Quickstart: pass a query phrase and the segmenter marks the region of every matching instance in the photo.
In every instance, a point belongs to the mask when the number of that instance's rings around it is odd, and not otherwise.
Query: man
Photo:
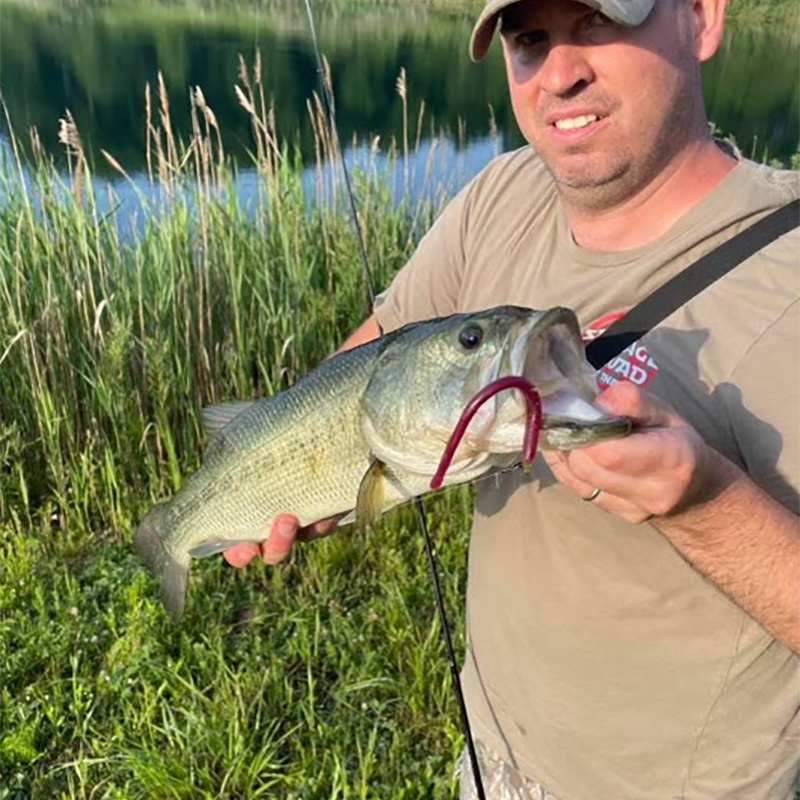
[[[599,373],[599,406],[634,419],[635,432],[627,438],[541,459],[531,475],[513,472],[478,485],[468,584],[468,648],[463,676],[471,718],[486,761],[487,785],[505,785],[507,797],[570,800],[789,800],[793,795],[800,741],[800,524],[800,263],[800,236],[784,235],[696,298]],[[715,53],[722,37],[726,0],[489,0],[473,32],[471,54],[481,60],[499,27],[515,118],[531,147],[497,158],[451,202],[376,307],[375,313],[344,345],[348,348],[413,320],[508,303],[542,308],[563,304],[575,309],[589,339],[686,266],[799,193],[798,175],[755,166],[711,138],[702,100],[699,65]],[[261,555],[272,564],[285,557],[298,533],[293,517],[278,521]],[[260,552],[254,544],[229,550],[227,560],[241,566]],[[466,777],[462,796],[474,797]]]

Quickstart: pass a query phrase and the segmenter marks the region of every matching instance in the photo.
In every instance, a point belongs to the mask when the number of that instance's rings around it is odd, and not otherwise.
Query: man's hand
[[[592,502],[607,511],[635,523],[676,513],[696,503],[712,499],[738,478],[740,470],[711,450],[693,428],[680,417],[671,407],[628,382],[619,382],[608,389],[597,399],[597,405],[610,414],[629,417],[635,426],[628,437],[569,452],[547,452],[542,454],[559,481],[585,498],[589,498],[598,488],[601,492]]]
[[[230,548],[223,553],[224,558],[233,566],[239,568],[246,566],[255,558],[260,556],[267,564],[277,564],[288,556],[295,541],[308,541],[328,535],[334,531],[340,518],[327,519],[303,528],[299,527],[297,518],[289,514],[282,514],[277,516],[273,523],[269,538],[261,544],[254,542],[246,542]]]
[[[627,437],[564,454],[548,452],[544,455],[558,480],[586,499],[596,494],[592,503],[635,524],[649,519],[685,559],[743,608],[777,639],[800,655],[800,522],[794,514],[760,489],[740,468],[703,442],[700,436],[673,409],[627,382],[611,386],[596,402],[610,413],[631,417],[635,430]]]

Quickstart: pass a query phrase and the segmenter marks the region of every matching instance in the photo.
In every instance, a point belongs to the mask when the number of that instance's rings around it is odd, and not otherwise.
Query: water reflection
[[[493,158],[506,149],[501,135],[473,139],[463,146],[446,137],[423,140],[405,157],[395,152],[388,154],[362,144],[346,149],[344,162],[351,175],[370,180],[379,180],[393,198],[396,205],[406,202],[413,205],[429,203],[439,207]],[[146,225],[157,224],[159,215],[168,212],[173,200],[158,181],[151,182],[146,172],[139,171],[126,178],[116,175],[98,175],[93,182],[95,207],[99,217],[114,218],[116,229],[124,242],[144,233]],[[331,202],[344,197],[342,163],[325,161],[322,165],[307,166],[302,172],[301,181],[307,203]],[[0,134],[0,173],[10,177],[0,183],[0,205],[18,195],[21,182],[33,204],[33,212],[38,214],[39,190],[28,168],[16,162],[11,144],[6,136]],[[238,197],[243,212],[252,218],[266,189],[264,182],[255,170],[240,170],[234,177],[230,188]],[[59,181],[48,187],[48,193],[67,202],[69,198],[68,182]],[[190,196],[181,198],[191,213],[194,209],[194,199]]]
[[[286,136],[297,137],[306,159],[314,153],[306,103],[317,86],[317,73],[306,32],[291,20],[256,17],[226,24],[149,11],[130,19],[111,12],[84,12],[79,18],[65,13],[32,14],[15,7],[2,10],[2,48],[0,52],[0,85],[17,129],[36,125],[47,148],[56,147],[57,119],[70,107],[86,140],[94,150],[105,148],[133,172],[143,167],[144,84],[155,86],[158,71],[162,71],[171,100],[171,112],[176,130],[186,136],[190,133],[188,87],[199,85],[220,122],[227,149],[242,159],[251,143],[249,121],[232,90],[240,81],[238,53],[251,65],[259,51],[266,92],[274,103],[279,129]],[[468,20],[436,20],[427,27],[398,24],[394,18],[381,25],[382,16],[343,26],[341,19],[320,27],[324,52],[331,63],[339,123],[344,140],[356,133],[368,140],[379,134],[385,141],[401,129],[403,109],[394,87],[401,67],[407,68],[411,118],[416,121],[420,102],[425,102],[425,127],[455,132],[461,123],[469,135],[486,136],[489,126],[488,98],[492,97],[504,125],[511,120],[505,93],[492,87],[503,87],[498,65],[474,68],[466,57],[465,44],[469,28]]]
[[[111,178],[111,168],[98,155],[100,148],[110,151],[131,175],[144,170],[145,83],[155,87],[159,70],[165,78],[175,130],[186,139],[190,133],[188,87],[200,86],[221,127],[225,148],[246,166],[252,142],[249,119],[236,98],[234,86],[241,83],[239,53],[251,66],[260,52],[265,91],[274,104],[279,133],[297,141],[306,164],[314,158],[314,144],[306,102],[318,84],[304,15],[265,13],[231,19],[150,8],[42,11],[12,5],[0,9],[0,86],[17,132],[36,126],[47,149],[58,152],[57,121],[69,107],[94,158],[96,171]],[[485,164],[486,148],[481,146],[495,125],[503,149],[521,145],[507,96],[502,66],[497,53],[477,67],[468,60],[466,47],[471,21],[468,16],[409,18],[409,14],[385,11],[366,15],[327,15],[317,20],[323,49],[331,65],[342,139],[369,142],[378,135],[385,144],[402,130],[404,109],[395,87],[402,66],[407,70],[411,141],[415,141],[420,109],[424,108],[421,139],[429,142],[439,134],[472,174]],[[786,65],[797,62],[797,39],[763,27],[757,30],[731,29],[719,55],[705,70],[706,96],[712,118],[723,131],[734,134],[745,152],[788,159],[796,150],[800,136],[800,80]]]

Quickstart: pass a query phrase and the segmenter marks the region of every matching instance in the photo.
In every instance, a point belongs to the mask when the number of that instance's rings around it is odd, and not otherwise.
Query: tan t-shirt
[[[800,660],[687,563],[652,525],[627,523],[578,498],[556,482],[540,462],[530,476],[517,471],[479,483],[470,552],[467,611],[469,645],[464,670],[465,690],[478,737],[562,800],[786,800],[796,775],[800,738]],[[800,176],[741,161],[720,186],[652,245],[621,253],[591,252],[574,244],[550,176],[534,152],[527,148],[500,157],[464,189],[445,210],[376,307],[377,320],[388,330],[413,320],[507,303],[542,308],[565,304],[576,311],[585,330],[595,332],[715,246],[800,193]],[[795,230],[753,257],[673,315],[599,375],[601,383],[625,376],[670,402],[715,448],[744,468],[760,486],[797,514],[800,510],[800,238]]]

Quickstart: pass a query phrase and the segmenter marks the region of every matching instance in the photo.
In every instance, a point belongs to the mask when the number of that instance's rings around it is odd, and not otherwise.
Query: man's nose
[[[591,83],[594,78],[594,73],[582,47],[572,44],[563,43],[552,46],[547,55],[539,71],[540,84],[545,91],[556,96],[566,96],[581,85]]]

